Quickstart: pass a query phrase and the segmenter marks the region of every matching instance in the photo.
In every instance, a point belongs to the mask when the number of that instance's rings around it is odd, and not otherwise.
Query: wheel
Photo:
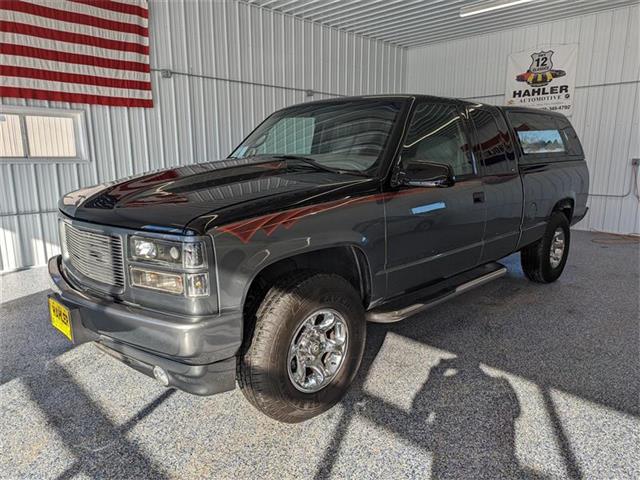
[[[256,322],[252,337],[238,360],[237,379],[244,396],[260,411],[279,421],[294,423],[309,419],[329,409],[341,399],[357,373],[364,350],[366,331],[364,311],[360,297],[351,284],[341,276],[308,272],[302,272],[276,282],[267,292],[256,313]]]
[[[542,238],[536,242],[526,247],[521,250],[521,265],[526,276],[531,280],[540,283],[550,283],[556,281],[561,275],[566,263],[569,251],[570,243],[570,233],[569,222],[566,216],[562,212],[557,212],[552,214]]]

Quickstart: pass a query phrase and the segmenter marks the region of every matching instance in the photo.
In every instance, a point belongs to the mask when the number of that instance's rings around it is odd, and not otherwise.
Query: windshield
[[[314,162],[320,166],[336,171],[359,172],[371,172],[378,166],[397,116],[403,105],[402,101],[378,100],[367,99],[355,101],[301,105],[276,112],[262,124],[231,154],[231,158],[243,158],[261,155],[296,157],[303,157],[308,162]]]

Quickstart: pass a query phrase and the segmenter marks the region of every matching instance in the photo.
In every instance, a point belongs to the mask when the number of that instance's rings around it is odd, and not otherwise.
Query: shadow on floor
[[[639,416],[639,376],[636,368],[640,346],[638,334],[638,298],[633,286],[638,284],[637,248],[629,246],[629,253],[635,256],[630,261],[618,252],[614,258],[601,254],[599,246],[578,237],[583,255],[568,267],[562,279],[553,285],[536,285],[525,279],[519,265],[519,254],[502,260],[509,268],[508,276],[428,312],[392,325],[368,324],[365,357],[352,392],[343,400],[344,414],[319,465],[316,479],[329,478],[352,418],[359,414],[433,454],[432,474],[434,478],[540,478],[540,473],[521,468],[515,455],[515,421],[520,413],[520,404],[507,379],[490,377],[480,368],[481,364],[520,376],[538,385],[569,478],[580,479],[583,474],[551,398],[551,389],[557,389],[618,411]],[[444,360],[429,371],[427,380],[414,400],[410,415],[361,389],[385,339],[389,332],[456,355],[453,360]],[[359,410],[357,404],[364,401],[368,407]]]
[[[28,390],[32,401],[46,417],[48,425],[53,427],[67,450],[77,459],[58,479],[67,479],[82,474],[96,478],[166,478],[160,467],[149,460],[138,446],[126,439],[126,433],[174,394],[175,390],[167,390],[143,408],[132,418],[122,426],[115,425],[64,369],[50,361],[75,347],[49,324],[47,308],[47,290],[46,290],[0,304],[0,319],[1,323],[0,346],[2,357],[0,376],[0,385],[19,377]]]
[[[159,465],[155,464],[135,443],[128,440],[126,436],[129,431],[174,394],[176,390],[167,390],[146,406],[122,426],[116,426],[112,422],[63,368],[57,367],[48,369],[48,382],[37,381],[34,377],[25,378],[24,382],[29,390],[31,399],[46,416],[48,424],[54,427],[65,448],[72,453],[76,460],[61,474],[56,478],[60,480],[73,478],[82,473],[91,478],[118,478],[127,479],[136,478],[163,479],[167,477]]]
[[[513,387],[505,378],[490,376],[481,369],[479,359],[464,355],[442,360],[429,370],[427,379],[414,398],[409,413],[363,390],[362,386],[388,331],[386,326],[370,325],[365,360],[355,385],[343,402],[344,411],[332,438],[320,461],[315,480],[330,478],[337,456],[353,419],[357,416],[362,416],[433,455],[430,478],[441,479],[539,479],[547,478],[539,472],[520,465],[515,452],[515,423],[521,412],[521,407]],[[580,479],[582,474],[559,420],[549,394],[544,391],[545,405],[555,433],[569,478]],[[429,472],[424,471],[425,479],[429,477]]]
[[[331,477],[335,460],[345,438],[349,425],[355,416],[363,416],[373,423],[433,454],[430,478],[443,479],[482,478],[499,479],[544,478],[537,473],[521,467],[515,455],[515,422],[520,414],[520,406],[514,390],[506,379],[492,377],[482,371],[477,360],[463,356],[450,359],[443,359],[429,371],[427,379],[413,400],[410,411],[406,412],[391,404],[362,390],[362,386],[388,332],[388,327],[380,325],[369,325],[367,347],[361,371],[350,395],[343,401],[344,413],[333,435],[333,439],[323,456],[314,480],[319,480]],[[429,479],[429,472],[425,470],[424,477]],[[367,406],[359,408],[362,403]]]
[[[2,361],[0,365],[0,385],[18,377],[36,375],[40,374],[44,370],[46,363],[74,347],[62,334],[54,330],[49,322],[47,302],[47,294],[50,290],[46,290],[0,304],[0,348]]]

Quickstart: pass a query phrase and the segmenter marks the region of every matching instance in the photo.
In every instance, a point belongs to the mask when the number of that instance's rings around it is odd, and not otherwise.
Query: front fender
[[[385,245],[384,212],[383,202],[372,196],[371,201],[345,202],[334,208],[320,209],[316,207],[308,213],[293,217],[290,212],[274,214],[221,226],[214,227],[209,233],[213,239],[221,310],[241,309],[251,283],[260,272],[279,261],[301,254],[334,247],[352,246],[358,248],[364,254],[370,270],[372,298],[383,295],[386,289],[386,280],[383,274]]]

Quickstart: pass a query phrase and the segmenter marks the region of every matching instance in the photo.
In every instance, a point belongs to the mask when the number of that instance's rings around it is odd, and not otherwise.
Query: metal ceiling
[[[476,1],[462,0],[241,0],[247,3],[304,19],[310,21],[407,47],[414,47],[458,38],[484,34],[513,27],[555,20],[638,3],[638,0],[537,0],[486,13],[463,18],[459,17],[460,8]]]

